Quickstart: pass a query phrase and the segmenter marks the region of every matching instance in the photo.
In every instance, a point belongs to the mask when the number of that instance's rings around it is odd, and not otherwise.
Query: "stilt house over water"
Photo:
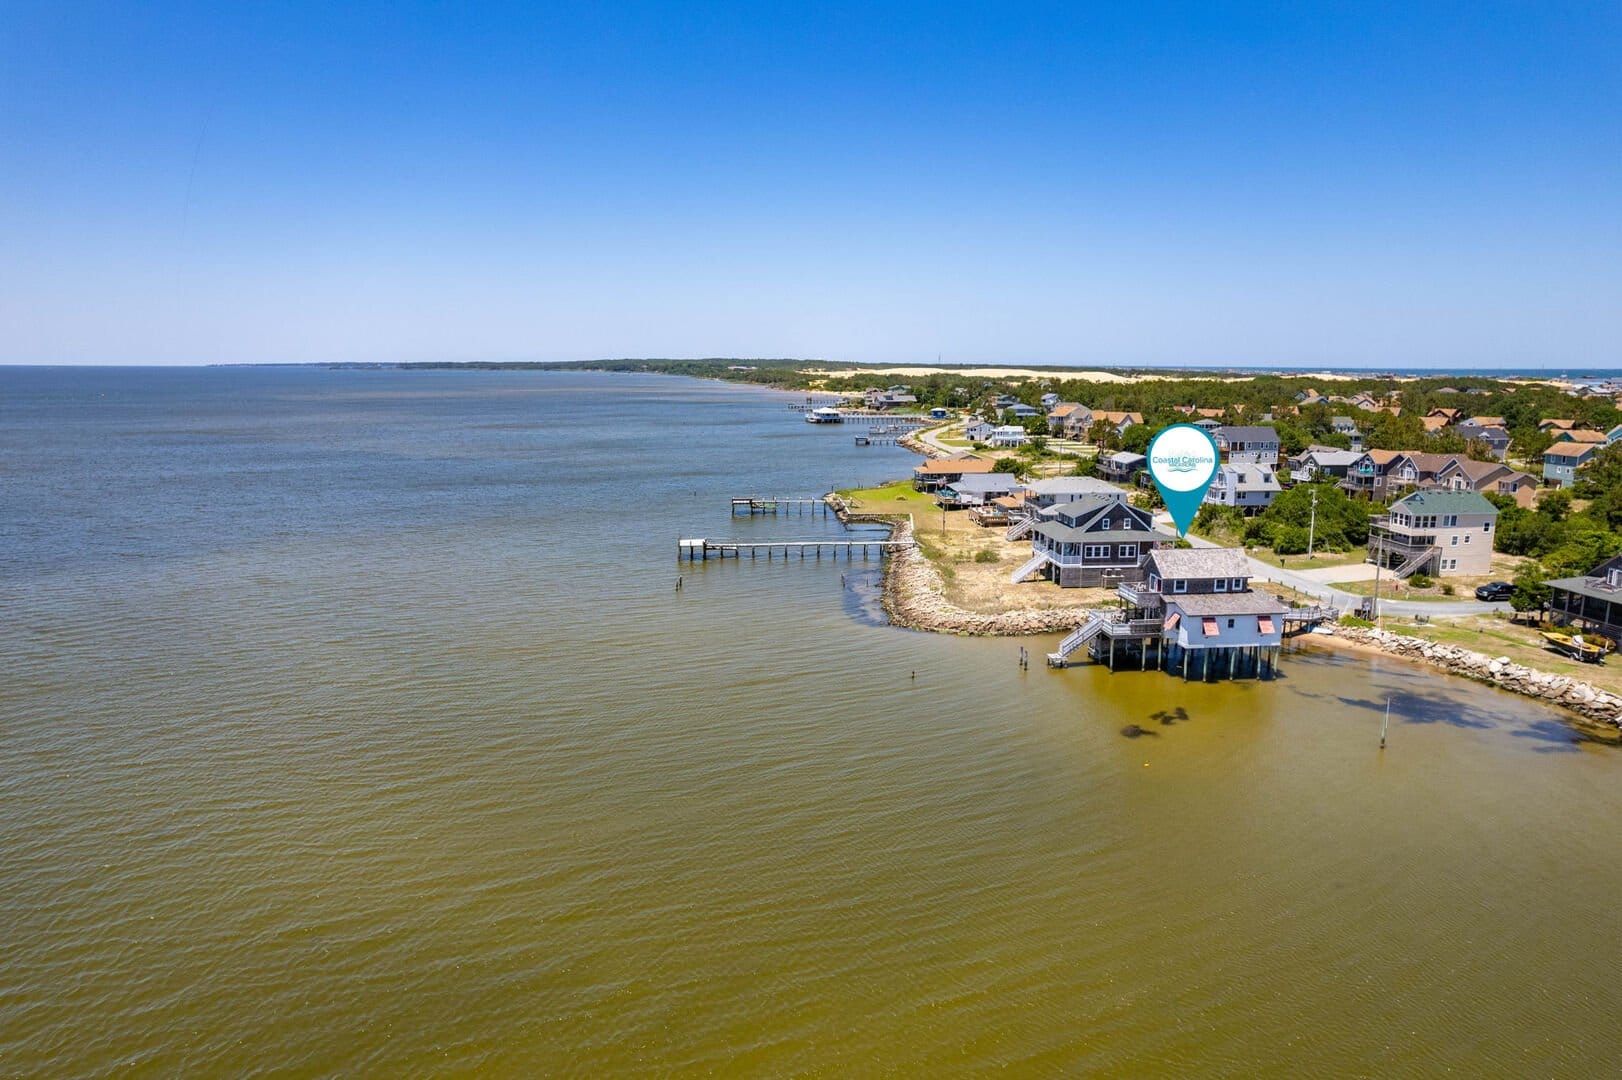
[[[1085,624],[1064,639],[1048,659],[1051,666],[1065,666],[1073,653],[1086,645],[1092,657],[1112,668],[1159,669],[1191,679],[1270,677],[1276,670],[1288,607],[1274,595],[1251,590],[1249,562],[1241,550],[1220,548],[1190,549],[1162,548],[1150,551],[1144,561],[1142,579],[1117,585],[1119,605],[1116,611],[1094,613]]]

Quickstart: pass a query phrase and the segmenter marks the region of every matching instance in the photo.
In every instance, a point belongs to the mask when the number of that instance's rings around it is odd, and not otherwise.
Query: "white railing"
[[[1055,652],[1048,654],[1048,662],[1050,666],[1063,667],[1070,656],[1094,637],[1103,629],[1105,619],[1094,613],[1089,615],[1088,620],[1061,640]]]

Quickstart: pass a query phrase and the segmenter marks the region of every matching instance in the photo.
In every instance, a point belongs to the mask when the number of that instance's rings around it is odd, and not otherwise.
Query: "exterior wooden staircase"
[[[1030,560],[1023,564],[1011,575],[1010,580],[1011,584],[1018,584],[1029,574],[1038,569],[1050,559],[1045,553],[1037,553],[1032,556]]]
[[[1106,618],[1098,613],[1090,613],[1086,622],[1061,640],[1055,652],[1048,654],[1047,662],[1050,667],[1061,668],[1066,666],[1071,655],[1092,640],[1104,629]]]

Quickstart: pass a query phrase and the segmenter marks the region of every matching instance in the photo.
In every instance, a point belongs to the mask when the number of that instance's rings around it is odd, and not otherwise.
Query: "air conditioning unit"
[[[1612,568],[1606,572],[1606,583],[1608,587],[1615,589],[1622,589],[1622,568]]]

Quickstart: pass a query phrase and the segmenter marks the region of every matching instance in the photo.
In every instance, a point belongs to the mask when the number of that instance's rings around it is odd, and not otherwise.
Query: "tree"
[[[1579,470],[1574,493],[1585,498],[1596,498],[1622,489],[1622,443],[1615,443],[1604,448]]]
[[[1275,529],[1273,539],[1273,551],[1279,555],[1302,554],[1307,551],[1309,539],[1308,528],[1292,525],[1286,525]]]
[[[1537,512],[1555,523],[1564,521],[1569,513],[1572,505],[1572,494],[1564,489],[1555,489],[1544,493],[1537,503],[1536,508]]]
[[[1514,590],[1509,601],[1513,610],[1520,613],[1541,610],[1547,605],[1552,590],[1544,583],[1548,572],[1534,561],[1523,564],[1514,579]]]
[[[1148,446],[1154,434],[1154,429],[1146,424],[1129,426],[1121,437],[1121,450],[1139,454],[1147,454]]]

